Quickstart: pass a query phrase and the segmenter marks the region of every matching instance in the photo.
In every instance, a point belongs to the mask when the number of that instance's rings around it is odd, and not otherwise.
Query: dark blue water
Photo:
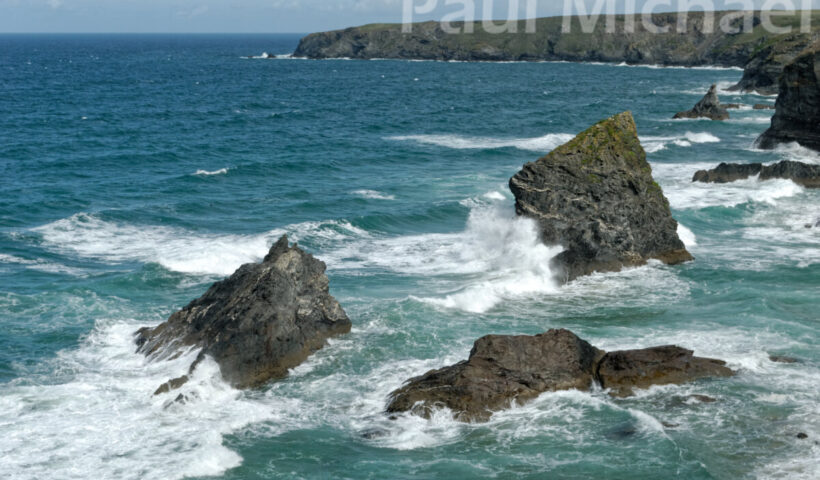
[[[818,321],[820,266],[817,230],[803,227],[817,216],[818,193],[785,181],[745,181],[724,185],[691,184],[692,173],[723,161],[775,161],[786,158],[819,163],[817,155],[795,146],[764,153],[751,146],[768,122],[769,111],[733,110],[729,122],[668,120],[677,111],[691,107],[713,82],[725,88],[741,77],[739,70],[698,70],[553,63],[520,64],[269,60],[242,57],[292,52],[299,37],[282,35],[198,36],[0,36],[0,380],[0,470],[15,478],[349,478],[815,478],[818,470]],[[258,392],[236,392],[221,383],[216,365],[206,365],[186,387],[197,400],[181,406],[151,395],[158,385],[186,369],[185,359],[156,365],[133,353],[131,333],[140,326],[155,325],[242,263],[259,260],[282,232],[328,263],[332,289],[355,323],[351,335],[337,339],[282,381]],[[563,287],[552,283],[548,262],[560,249],[540,244],[531,222],[515,218],[506,182],[518,169],[599,120],[625,110],[633,111],[656,178],[664,189],[696,262],[676,267],[652,265],[615,274],[595,275]],[[650,389],[631,399],[612,400],[605,392],[545,394],[532,404],[495,415],[489,424],[462,425],[443,412],[430,421],[409,417],[390,422],[382,414],[387,394],[411,376],[466,358],[474,339],[489,333],[537,333],[553,327],[569,328],[603,349],[675,343],[725,360],[740,373],[735,378]],[[774,98],[721,93],[723,102],[772,103]],[[772,363],[771,353],[799,357],[801,364]],[[700,404],[685,399],[695,393],[716,397],[716,403]]]

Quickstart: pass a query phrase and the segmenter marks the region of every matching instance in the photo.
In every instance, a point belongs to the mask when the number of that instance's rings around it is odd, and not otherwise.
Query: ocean
[[[754,149],[754,139],[767,128],[772,111],[750,109],[775,98],[724,91],[741,77],[740,70],[631,67],[610,64],[365,61],[242,58],[293,52],[297,35],[0,35],[0,424],[0,472],[8,479],[255,479],[497,478],[502,479],[816,479],[820,473],[820,333],[820,229],[804,228],[820,216],[820,194],[785,180],[692,184],[694,171],[724,162],[820,161],[818,154],[788,145],[772,152]],[[515,172],[594,123],[624,110],[632,110],[655,177],[670,201],[680,234],[697,261],[679,266],[653,264],[616,273],[592,275],[563,286],[554,283],[548,262],[561,248],[541,244],[532,221],[516,217],[507,182]],[[258,261],[282,233],[327,263],[331,289],[353,321],[352,333],[335,339],[284,379],[259,390],[238,392],[222,382],[214,362],[205,363],[185,387],[192,399],[184,405],[151,393],[162,383],[185,372],[190,358],[154,363],[135,353],[132,334],[140,327],[156,325],[244,263]],[[604,391],[547,393],[530,403],[495,414],[487,424],[461,424],[442,412],[429,420],[404,415],[392,421],[383,414],[387,395],[410,377],[465,359],[475,339],[487,334],[533,334],[564,327],[602,349],[621,349],[676,344],[725,361],[739,373],[733,378],[651,388],[626,399],[612,399]],[[689,108],[716,82],[723,102],[745,104],[729,121],[671,120],[673,113]],[[800,363],[772,363],[769,354],[795,356]],[[715,397],[713,404],[691,401],[692,393]]]

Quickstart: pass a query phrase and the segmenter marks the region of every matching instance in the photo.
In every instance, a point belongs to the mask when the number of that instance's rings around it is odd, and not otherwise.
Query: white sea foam
[[[222,445],[222,436],[249,424],[271,418],[273,412],[223,383],[216,364],[208,359],[198,367],[191,381],[178,392],[156,396],[151,395],[161,383],[184,373],[196,351],[174,361],[150,363],[134,352],[132,335],[137,325],[130,322],[101,322],[78,349],[63,351],[53,360],[55,378],[46,385],[14,381],[4,386],[0,399],[0,424],[4,425],[4,435],[0,436],[0,450],[5,472],[18,479],[86,479],[91,471],[100,478],[138,479],[147,477],[177,479],[189,476],[207,476],[218,475],[241,464],[242,459],[238,454]],[[180,392],[186,397],[185,403],[172,402]]]
[[[387,140],[404,141],[409,141],[455,149],[494,149],[512,147],[519,149],[546,153],[575,137],[570,134],[548,134],[540,137],[530,138],[510,138],[476,137],[457,135],[409,135],[388,137]]]
[[[364,189],[354,191],[351,193],[357,196],[368,199],[385,200],[395,200],[395,196],[382,193],[378,191],[372,190],[368,190]]]
[[[386,270],[403,274],[434,276],[449,276],[454,275],[471,276],[473,280],[458,284],[453,290],[442,292],[442,296],[420,299],[439,306],[474,312],[485,312],[506,298],[555,292],[557,287],[549,266],[550,259],[562,251],[560,247],[547,247],[539,241],[537,227],[534,221],[516,216],[512,209],[500,203],[475,207],[471,210],[465,231],[449,234],[429,234],[358,241],[323,255],[331,268]],[[493,194],[493,200],[500,202],[505,197]]]
[[[653,174],[663,187],[665,194],[669,200],[672,207],[678,209],[699,209],[715,206],[731,207],[742,204],[751,202],[774,204],[780,199],[794,196],[799,194],[805,190],[791,181],[783,179],[760,181],[755,177],[723,184],[696,182],[691,181],[692,177],[697,170],[715,168],[714,163],[691,163],[679,164],[653,163]]]
[[[677,232],[679,237],[686,247],[689,248],[697,246],[697,240],[695,234],[688,228],[682,224],[678,224]]]
[[[199,176],[211,176],[218,175],[227,174],[229,170],[228,168],[221,168],[221,169],[210,171],[200,169],[195,172],[194,175]]]
[[[697,144],[708,143],[714,143],[721,142],[719,138],[707,132],[691,132],[687,131],[683,136],[643,136],[639,137],[643,147],[647,153],[654,153],[665,149],[670,144],[680,147],[690,147],[693,143]]]
[[[308,238],[317,242],[333,241],[350,236],[363,236],[368,234],[344,221],[307,222],[252,235],[239,235],[195,232],[177,228],[112,222],[103,220],[95,215],[82,213],[33,229],[33,231],[41,235],[46,246],[56,251],[70,253],[111,263],[136,262],[157,263],[171,270],[186,273],[228,275],[245,263],[259,261],[267,252],[271,244],[283,234],[288,232],[292,242]]]

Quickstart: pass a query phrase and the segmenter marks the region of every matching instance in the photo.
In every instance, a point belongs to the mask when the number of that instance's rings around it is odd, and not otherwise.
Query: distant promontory
[[[293,56],[315,59],[337,58],[460,61],[554,61],[603,62],[671,66],[712,66],[744,68],[744,75],[736,89],[776,95],[778,78],[787,64],[816,39],[820,37],[820,11],[813,11],[810,32],[802,32],[800,11],[774,16],[769,20],[781,29],[790,28],[791,33],[774,33],[767,27],[769,19],[757,12],[747,15],[741,12],[688,13],[684,23],[679,12],[652,14],[650,26],[639,15],[602,17],[587,34],[579,17],[571,17],[568,21],[569,30],[564,28],[565,17],[540,18],[533,21],[519,21],[515,32],[493,33],[486,31],[481,22],[468,24],[454,23],[449,27],[463,33],[448,33],[440,22],[413,23],[410,33],[403,32],[402,24],[375,24],[307,35],[301,41]],[[750,20],[751,30],[744,29],[744,23]],[[714,18],[714,23],[710,26],[709,18]]]

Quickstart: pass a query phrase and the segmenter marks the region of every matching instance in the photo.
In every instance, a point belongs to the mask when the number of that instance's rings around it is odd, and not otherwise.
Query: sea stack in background
[[[758,139],[759,148],[770,149],[781,143],[796,142],[805,147],[820,151],[820,40],[785,67],[779,81],[779,92],[770,128]]]
[[[692,351],[674,346],[667,346],[607,353],[596,348],[569,331],[560,329],[533,336],[512,336],[488,335],[476,341],[468,360],[411,379],[402,387],[391,393],[386,412],[391,413],[408,412],[428,418],[434,410],[444,407],[451,409],[455,419],[462,421],[486,421],[496,411],[510,407],[512,403],[523,404],[544,392],[573,389],[585,391],[590,389],[596,381],[610,390],[612,396],[620,397],[633,395],[633,388],[646,388],[652,385],[679,384],[706,377],[723,377],[735,374],[722,361],[694,356]]]
[[[692,119],[697,118],[709,118],[713,120],[725,120],[729,118],[728,110],[720,104],[716,89],[716,85],[713,84],[710,88],[707,93],[691,110],[679,112],[672,117],[678,119],[688,118]]]
[[[282,236],[261,263],[243,265],[230,277],[213,285],[204,295],[173,315],[165,322],[154,328],[140,329],[137,338],[138,351],[160,359],[170,357],[187,348],[201,348],[200,354],[191,366],[190,372],[206,354],[219,364],[223,378],[235,388],[249,388],[259,386],[270,380],[286,376],[288,369],[299,365],[311,354],[322,347],[329,337],[349,332],[352,324],[339,303],[329,293],[325,264],[296,246],[289,247],[287,236]],[[182,377],[162,386],[159,391],[172,389],[185,383],[188,377]]]
[[[566,281],[594,272],[617,271],[626,266],[644,265],[649,259],[657,259],[668,264],[679,264],[693,259],[678,236],[677,223],[672,217],[669,204],[660,187],[653,179],[650,166],[638,137],[635,122],[630,112],[624,112],[598,123],[537,161],[527,164],[510,181],[510,187],[515,197],[517,213],[534,219],[538,222],[542,241],[547,244],[560,244],[565,250],[554,259],[554,267],[559,268],[561,279]]]

